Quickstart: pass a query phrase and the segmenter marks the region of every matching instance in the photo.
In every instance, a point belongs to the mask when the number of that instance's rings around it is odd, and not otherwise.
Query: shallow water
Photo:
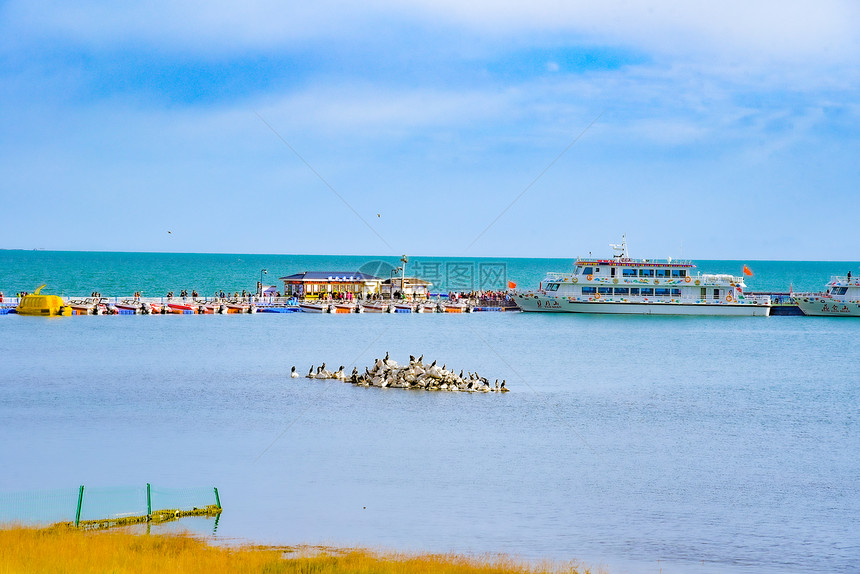
[[[326,543],[427,551],[506,552],[529,558],[579,559],[622,572],[855,572],[860,561],[860,462],[860,384],[856,320],[833,318],[731,318],[587,316],[491,313],[466,315],[280,315],[71,317],[54,319],[0,316],[0,429],[1,491],[151,483],[169,486],[217,485],[224,508],[216,536],[266,543]],[[403,363],[411,353],[508,382],[508,394],[433,393],[356,387],[338,382],[287,378],[291,365],[366,366],[387,351]]]

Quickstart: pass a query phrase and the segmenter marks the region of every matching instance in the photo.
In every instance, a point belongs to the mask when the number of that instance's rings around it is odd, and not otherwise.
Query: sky
[[[371,0],[364,2],[247,0],[240,2],[160,0],[130,4],[104,1],[0,0],[0,249],[507,257],[569,257],[605,254],[626,234],[631,256],[706,259],[860,260],[854,236],[860,199],[860,5],[855,1],[725,1],[705,3],[676,0],[531,1]]]

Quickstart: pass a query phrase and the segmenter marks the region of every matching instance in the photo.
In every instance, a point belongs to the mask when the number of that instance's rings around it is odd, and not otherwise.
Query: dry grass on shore
[[[505,557],[478,559],[454,555],[377,554],[366,550],[325,550],[308,555],[294,552],[290,549],[265,547],[226,548],[212,545],[191,535],[138,535],[120,531],[88,532],[65,528],[40,529],[20,527],[0,528],[0,574],[56,572],[82,573],[187,573],[240,572],[274,574],[339,574],[346,573],[369,574],[510,574],[556,572],[588,574],[589,570],[568,565],[550,564],[539,566],[530,565]]]

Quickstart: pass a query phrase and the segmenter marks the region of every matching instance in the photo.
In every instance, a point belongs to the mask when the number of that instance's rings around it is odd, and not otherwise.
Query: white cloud
[[[371,137],[391,137],[400,134],[415,134],[417,130],[429,130],[497,121],[510,109],[511,92],[478,90],[412,89],[403,87],[395,88],[349,85],[316,85],[307,90],[267,99],[260,112],[264,117],[273,118],[303,130],[345,133],[361,133]]]
[[[860,54],[860,3],[846,0],[826,0],[810,2],[804,0],[693,2],[685,0],[632,0],[576,1],[550,0],[524,3],[518,0],[502,0],[463,2],[459,0],[412,0],[412,5],[429,15],[491,34],[552,31],[574,35],[580,41],[623,46],[675,56],[704,55],[767,61],[797,60],[854,61]]]
[[[409,251],[429,251],[425,235],[415,233],[415,215],[432,203],[458,206],[435,224],[433,249],[454,254],[497,214],[485,207],[506,205],[601,111],[606,114],[486,236],[479,248],[509,254],[546,255],[549,244],[566,256],[570,214],[591,197],[596,213],[609,197],[624,207],[609,240],[636,221],[666,221],[666,197],[685,197],[688,203],[673,204],[671,220],[687,222],[684,234],[695,235],[702,216],[735,221],[739,210],[733,202],[700,203],[689,191],[763,196],[773,204],[814,192],[853,198],[857,177],[853,168],[860,122],[857,9],[845,2],[718,3],[655,2],[455,2],[451,0],[357,3],[331,1],[293,6],[261,0],[243,4],[165,1],[129,6],[91,0],[76,2],[9,1],[0,8],[0,43],[25,42],[37,61],[3,77],[0,113],[5,118],[0,169],[18,201],[36,201],[43,193],[61,194],[71,213],[58,214],[56,247],[63,248],[64,218],[95,229],[101,216],[77,198],[98,198],[103,205],[124,196],[154,198],[154,206],[167,211],[181,199],[217,220],[217,237],[200,228],[196,250],[254,250],[245,237],[282,226],[282,213],[324,211],[333,224],[323,245],[313,219],[291,223],[296,250],[379,252],[379,242],[253,114],[258,112],[361,212],[387,206],[385,237],[410,238]],[[298,43],[320,58],[334,57],[366,37],[389,35],[376,52],[417,44],[430,55],[422,64],[432,67],[437,50],[458,51],[423,33],[432,27],[461,33],[466,47],[482,52],[473,65],[440,80],[381,71],[371,76],[337,69],[296,84],[267,88],[224,102],[165,105],[136,92],[109,93],[104,99],[75,96],[81,69],[61,64],[66,43],[88,45],[120,58],[125,46],[215,58],[248,50],[290,49]],[[574,45],[623,47],[646,54],[641,63],[616,69],[571,73],[554,54],[536,64],[535,76],[482,77],[479,69],[498,54]],[[762,237],[789,224],[773,221],[772,212],[748,206],[751,233]],[[273,199],[262,212],[221,210],[246,195]],[[30,233],[31,223],[8,216],[0,240]],[[579,242],[606,233],[605,222],[582,227]],[[41,40],[60,39],[45,49],[59,52],[58,59],[38,60]],[[143,249],[149,224],[136,223]],[[825,224],[809,235],[826,237]],[[746,231],[737,234],[737,246],[747,241]],[[697,256],[718,254],[699,246]],[[119,242],[126,228],[114,231]]]
[[[22,35],[28,33],[37,38],[44,35],[55,36],[98,47],[107,47],[126,43],[150,45],[159,50],[191,49],[207,53],[221,53],[227,50],[267,49],[313,38],[334,37],[347,32],[360,18],[363,11],[353,3],[334,0],[322,0],[312,3],[291,2],[287,3],[274,0],[248,0],[241,3],[198,0],[157,0],[140,3],[121,3],[99,0],[82,0],[76,3],[53,0],[14,0],[5,4],[1,12],[6,28],[17,28]]]
[[[315,40],[342,42],[389,33],[399,25],[465,28],[483,39],[552,33],[550,40],[617,46],[680,58],[714,58],[738,62],[803,62],[820,65],[854,62],[860,57],[860,3],[852,0],[797,0],[694,2],[683,0],[539,0],[474,0],[376,0],[360,3],[335,0],[302,3],[267,0],[248,0],[242,3],[195,0],[160,0],[134,4],[95,0],[68,2],[53,0],[11,0],[1,10],[6,29],[18,34],[57,35],[87,44],[145,43],[160,49],[189,49],[215,53],[232,49],[270,49]]]

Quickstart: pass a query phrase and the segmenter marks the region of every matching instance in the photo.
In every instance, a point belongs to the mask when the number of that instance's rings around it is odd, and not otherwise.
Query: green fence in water
[[[212,515],[220,513],[221,505],[217,487],[170,488],[157,487],[147,484],[141,487],[85,487],[51,490],[0,493],[0,523],[12,523],[30,525],[45,525],[68,522],[76,525],[97,522],[115,523],[136,517],[151,518],[155,513],[166,517],[165,510],[176,516],[193,514],[200,515]]]

